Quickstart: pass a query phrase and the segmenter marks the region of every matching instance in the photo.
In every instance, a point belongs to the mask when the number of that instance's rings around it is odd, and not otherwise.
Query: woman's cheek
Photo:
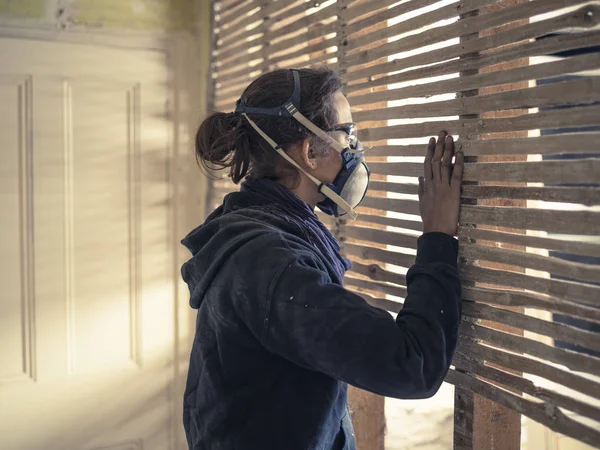
[[[331,164],[329,165],[330,169],[329,178],[329,182],[332,183],[335,179],[340,171],[341,171],[343,163],[341,155],[338,151],[335,151],[331,156]]]

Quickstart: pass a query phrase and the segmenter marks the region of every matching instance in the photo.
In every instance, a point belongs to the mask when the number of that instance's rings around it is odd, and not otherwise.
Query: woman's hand
[[[452,137],[443,131],[438,134],[437,144],[435,138],[430,139],[424,165],[424,176],[419,178],[419,208],[423,223],[423,233],[434,232],[440,232],[455,236],[457,231],[460,205],[461,185],[463,169],[463,152],[457,152],[455,163],[451,164],[454,153],[454,143]]]

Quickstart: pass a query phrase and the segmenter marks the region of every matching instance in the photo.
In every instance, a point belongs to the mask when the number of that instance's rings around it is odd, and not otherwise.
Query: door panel
[[[110,367],[126,367],[129,362],[138,363],[140,358],[138,350],[139,323],[138,284],[139,253],[136,244],[139,240],[139,181],[134,178],[139,169],[139,156],[136,151],[139,144],[133,136],[132,123],[138,121],[130,104],[135,89],[109,82],[93,83],[76,83],[66,86],[67,99],[72,109],[67,127],[72,129],[72,151],[68,159],[70,179],[67,219],[70,223],[68,240],[69,256],[67,260],[71,291],[68,296],[69,304],[68,340],[72,344],[71,367],[74,373],[83,373]],[[110,121],[98,123],[98,117],[110,117]],[[107,336],[107,323],[111,330]]]
[[[173,414],[179,416],[179,400],[173,393],[175,335],[174,304],[173,235],[170,171],[173,128],[166,116],[168,70],[164,53],[17,39],[0,39],[0,58],[11,63],[0,68],[0,181],[1,281],[3,289],[0,306],[0,446],[3,450],[56,449],[111,449],[126,450],[174,448]]]
[[[5,343],[0,361],[0,383],[15,380],[24,380],[33,377],[31,362],[31,344],[30,333],[32,326],[31,258],[28,251],[31,240],[31,233],[26,226],[30,219],[32,204],[31,191],[30,146],[26,138],[30,134],[29,109],[28,98],[30,94],[31,80],[26,77],[18,76],[0,76],[0,121],[4,124],[0,138],[0,147],[2,151],[2,163],[0,167],[0,203],[2,210],[0,217],[0,232],[3,238],[0,242],[0,285],[3,291],[2,300],[0,304],[0,328]]]

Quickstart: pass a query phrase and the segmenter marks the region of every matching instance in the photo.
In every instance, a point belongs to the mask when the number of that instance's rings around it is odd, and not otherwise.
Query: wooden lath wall
[[[371,145],[368,161],[375,176],[357,222],[323,220],[334,228],[354,266],[345,281],[348,288],[361,293],[371,304],[397,312],[406,293],[404,272],[413,263],[417,236],[421,229],[416,198],[416,178],[423,168],[419,160],[400,160],[395,157],[423,157],[428,137],[444,129],[458,138],[457,145],[467,156],[460,223],[461,271],[464,283],[461,341],[447,381],[533,419],[558,432],[591,445],[600,445],[600,360],[589,352],[600,350],[599,332],[551,320],[540,313],[558,313],[600,325],[600,266],[547,256],[553,250],[584,256],[600,256],[600,196],[599,133],[586,128],[600,125],[600,78],[592,74],[600,69],[600,52],[584,51],[532,65],[531,58],[600,46],[600,5],[588,0],[536,0],[521,2],[494,0],[327,1],[320,4],[303,1],[214,1],[215,42],[213,56],[214,110],[230,111],[244,88],[260,74],[273,69],[325,63],[344,74],[347,93],[364,143]],[[234,186],[224,180],[213,182],[212,207]],[[565,81],[543,85],[536,82],[575,73],[587,74]],[[551,162],[538,156],[578,154],[577,158]],[[579,350],[568,350],[553,345],[553,338],[576,345]],[[565,129],[564,134],[544,135],[543,130]]]

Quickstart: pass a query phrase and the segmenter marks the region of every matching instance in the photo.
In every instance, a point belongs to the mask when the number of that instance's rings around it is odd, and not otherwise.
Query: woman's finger
[[[418,187],[418,195],[420,199],[424,194],[425,192],[425,178],[422,176],[421,175],[418,179],[419,186]]]
[[[425,159],[424,166],[424,178],[427,180],[431,180],[433,176],[432,173],[432,160],[435,149],[436,142],[434,136],[429,140],[427,152]]]
[[[435,151],[432,160],[432,167],[433,179],[436,183],[441,181],[441,164],[445,145],[446,131],[441,131],[438,136],[437,142],[435,147]]]
[[[454,166],[453,166],[451,182],[451,186],[456,189],[460,189],[462,180],[464,161],[464,155],[462,151],[456,152],[456,158]]]
[[[445,147],[441,164],[441,179],[445,184],[449,184],[452,171],[452,159],[454,155],[454,142],[452,136],[447,135],[445,139]]]

